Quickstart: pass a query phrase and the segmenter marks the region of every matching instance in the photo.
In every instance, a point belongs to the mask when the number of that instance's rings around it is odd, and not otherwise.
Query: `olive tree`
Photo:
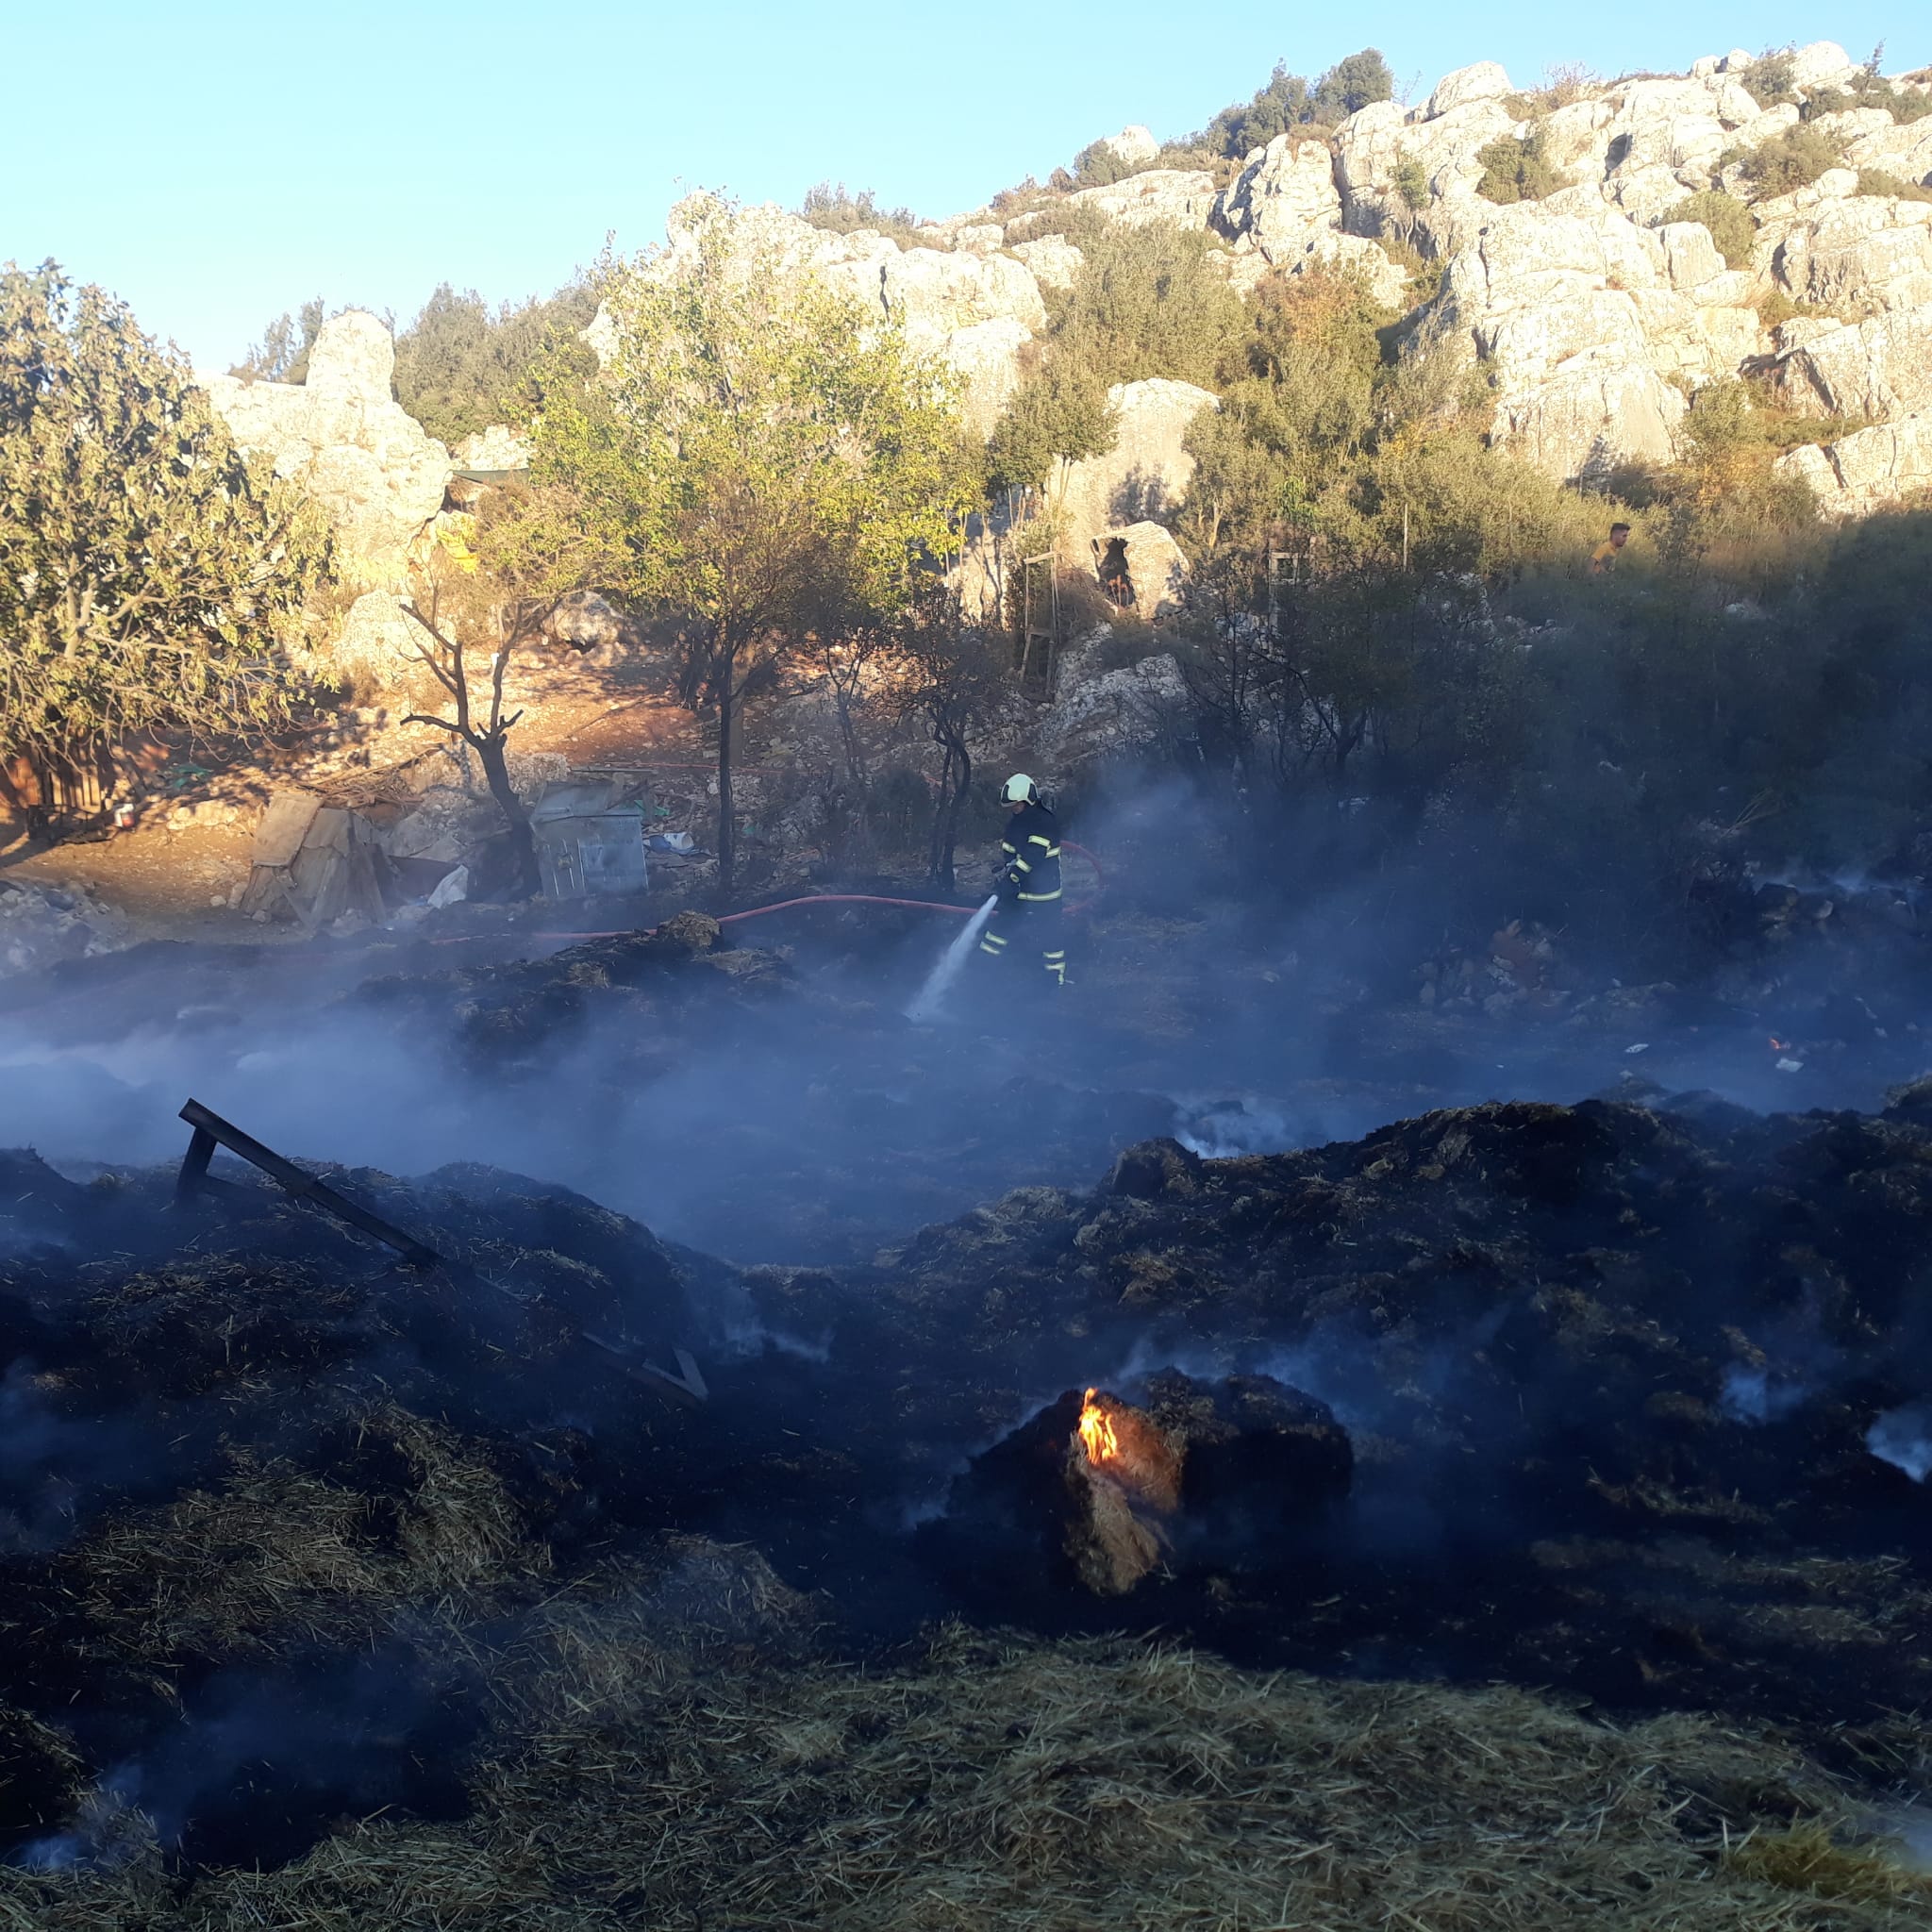
[[[51,261],[33,271],[0,267],[0,754],[69,768],[131,731],[160,730],[214,738],[252,735],[283,722],[303,686],[294,662],[307,635],[308,601],[328,574],[331,544],[326,524],[313,505],[239,451],[182,359],[142,331],[126,306],[94,286],[77,288]]]
[[[608,268],[602,370],[580,382],[548,384],[537,425],[537,474],[574,485],[629,560],[625,589],[670,650],[674,687],[683,705],[716,719],[719,884],[730,891],[736,856],[731,765],[744,702],[774,688],[806,638],[846,621],[874,619],[905,603],[920,570],[953,548],[970,496],[954,379],[942,364],[915,353],[898,324],[814,275],[786,262],[726,202],[707,197],[689,225],[686,247]]]

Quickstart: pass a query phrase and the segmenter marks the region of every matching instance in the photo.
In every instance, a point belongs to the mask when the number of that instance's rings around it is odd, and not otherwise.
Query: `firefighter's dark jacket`
[[[1061,893],[1060,841],[1056,815],[1037,803],[1027,805],[1010,818],[1001,843],[1007,865],[998,886],[1002,904],[1027,907],[1059,904]]]

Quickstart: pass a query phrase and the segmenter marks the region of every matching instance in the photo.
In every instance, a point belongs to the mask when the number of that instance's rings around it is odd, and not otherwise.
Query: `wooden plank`
[[[192,1098],[179,1112],[183,1120],[271,1175],[283,1189],[399,1252],[411,1266],[422,1268],[437,1266],[443,1258],[434,1250],[309,1174]]]
[[[287,867],[302,846],[322,803],[318,795],[294,789],[275,792],[257,830],[250,860],[255,866]]]
[[[439,1269],[454,1280],[486,1289],[525,1307],[532,1300],[431,1249],[278,1155],[192,1097],[179,1113],[195,1130],[177,1182],[177,1202],[189,1201],[200,1189],[228,1188],[207,1172],[217,1144],[223,1145],[266,1173],[286,1191],[397,1251],[412,1268]],[[693,1358],[681,1347],[673,1349],[678,1371],[674,1375],[636,1357],[625,1346],[580,1330],[575,1338],[621,1374],[693,1407],[708,1400],[708,1389]]]

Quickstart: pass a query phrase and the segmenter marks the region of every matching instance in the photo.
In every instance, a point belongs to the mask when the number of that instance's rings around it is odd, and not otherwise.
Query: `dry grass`
[[[753,1554],[691,1543],[654,1575],[611,1575],[558,1594],[495,1666],[499,1746],[475,1777],[476,1814],[457,1826],[355,1826],[283,1872],[214,1876],[175,1896],[151,1860],[58,1883],[0,1874],[3,1932],[231,1932],[268,1926],[278,1932],[617,1932],[617,1927],[841,1928],[841,1932],[1526,1932],[1569,1924],[1625,1932],[1899,1932],[1926,1924],[1924,1882],[1840,1840],[1850,1818],[1826,1783],[1780,1746],[1689,1716],[1611,1730],[1519,1690],[1341,1683],[1248,1673],[1195,1654],[1121,1641],[1006,1642],[951,1629],[904,1668],[863,1674],[795,1656],[810,1612]]]
[[[406,1459],[411,1478],[388,1524],[372,1498],[286,1463],[236,1455],[233,1474],[217,1490],[190,1491],[164,1507],[108,1519],[74,1551],[72,1567],[86,1607],[128,1657],[159,1665],[187,1655],[230,1658],[275,1654],[299,1645],[354,1645],[388,1624],[404,1606],[452,1610],[456,1595],[514,1578],[541,1575],[550,1565],[547,1546],[526,1541],[520,1512],[492,1471],[467,1453],[459,1436],[384,1403],[361,1415],[360,1432],[377,1436]]]

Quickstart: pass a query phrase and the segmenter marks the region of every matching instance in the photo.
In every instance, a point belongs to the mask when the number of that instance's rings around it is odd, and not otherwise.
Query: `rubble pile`
[[[28,973],[72,959],[121,949],[132,942],[125,920],[78,886],[32,886],[0,876],[0,973]]]

